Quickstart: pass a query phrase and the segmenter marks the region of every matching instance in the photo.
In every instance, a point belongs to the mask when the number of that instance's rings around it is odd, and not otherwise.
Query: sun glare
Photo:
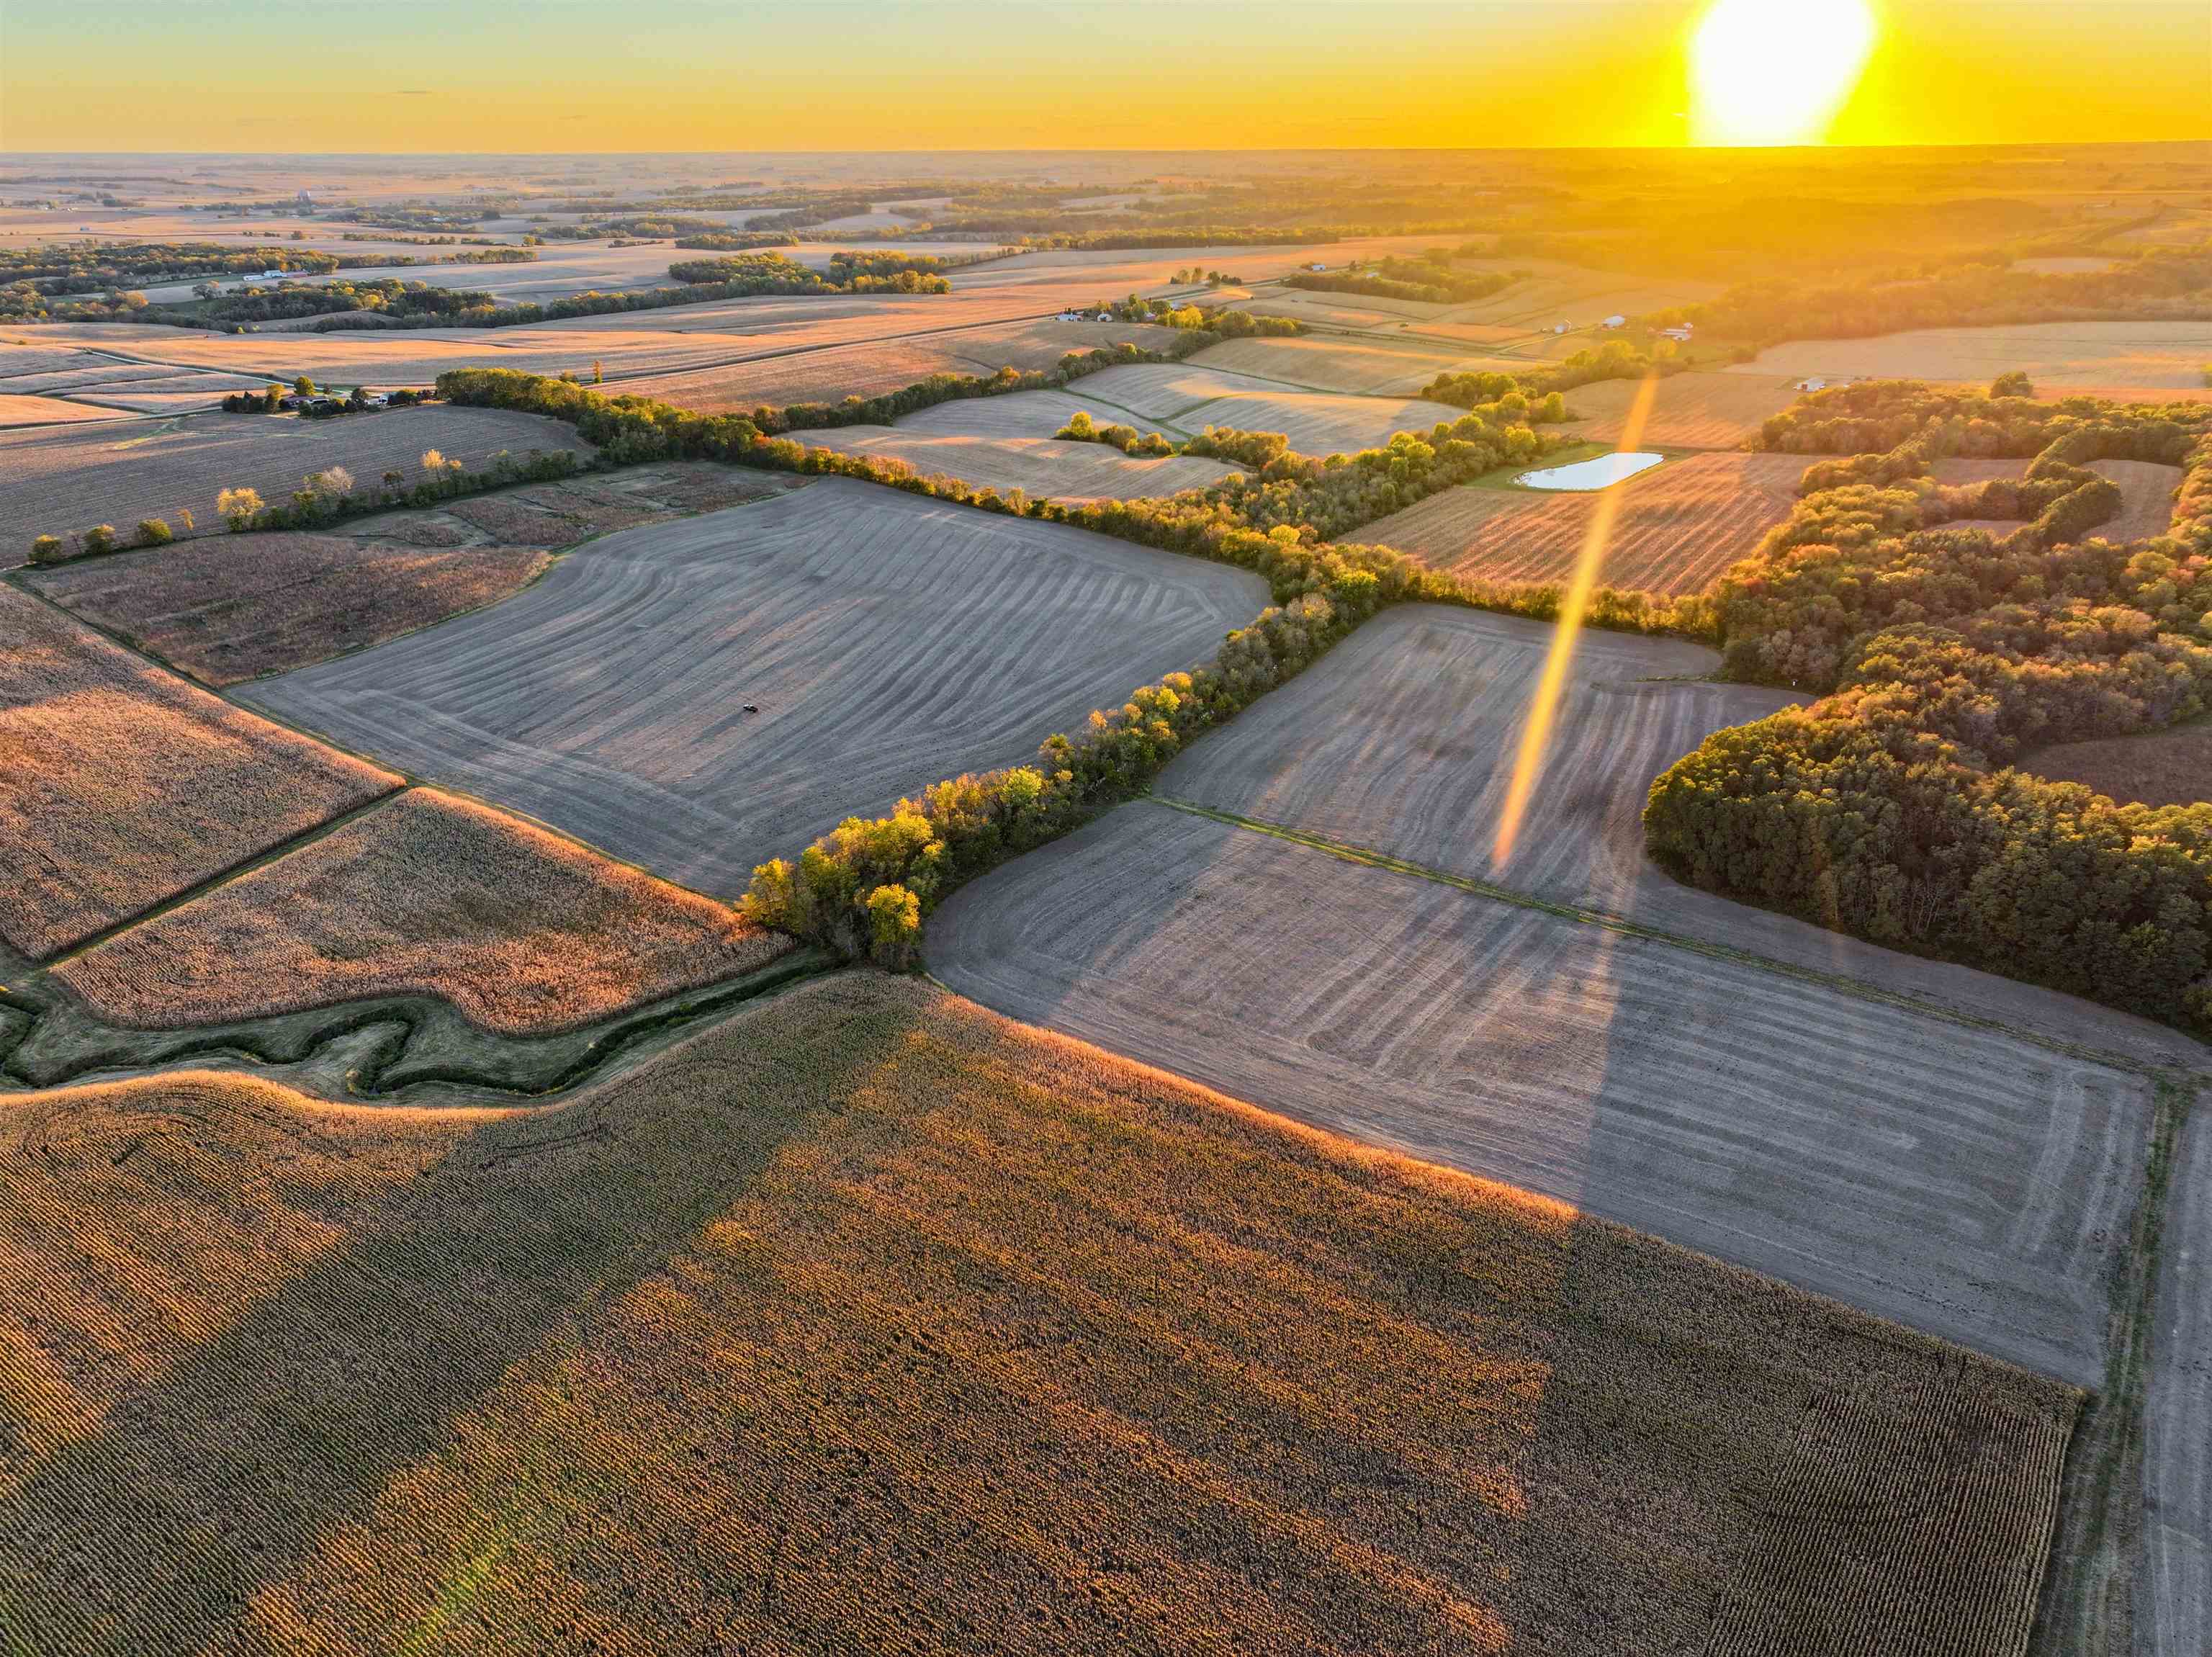
[[[1691,50],[1695,137],[1701,144],[1765,145],[1818,143],[1858,81],[1874,45],[1877,27],[1866,0],[1712,0],[1696,27]]]

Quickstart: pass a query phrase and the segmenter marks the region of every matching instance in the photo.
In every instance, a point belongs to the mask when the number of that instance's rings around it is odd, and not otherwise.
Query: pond
[[[1522,473],[1514,479],[1518,485],[1540,490],[1586,491],[1600,490],[1661,463],[1664,458],[1661,454],[1646,452],[1617,452],[1573,464]]]

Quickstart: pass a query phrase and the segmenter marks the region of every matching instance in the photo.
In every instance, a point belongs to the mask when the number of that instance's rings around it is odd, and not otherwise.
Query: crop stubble
[[[323,665],[240,687],[241,700],[530,815],[702,892],[735,893],[765,857],[793,853],[848,814],[881,812],[904,793],[957,771],[1030,759],[1037,743],[1160,673],[1204,661],[1228,629],[1249,622],[1267,600],[1257,576],[1056,526],[1000,516],[850,480],[828,479],[758,505],[607,537],[572,555],[516,600]]]
[[[397,786],[399,779],[238,710],[150,666],[22,593],[0,586],[0,870],[9,898],[0,907],[0,939],[32,957],[48,955]]]
[[[1771,1651],[1814,1617],[1840,1654],[2014,1653],[2030,1611],[2075,1394],[1522,1194],[1348,1147],[907,981],[848,974],[790,993],[561,1108],[507,1115],[319,1108],[256,1079],[191,1074],[70,1090],[0,1115],[0,1185],[16,1266],[0,1281],[0,1353],[21,1421],[0,1477],[0,1531],[39,1543],[0,1555],[0,1616],[33,1648],[140,1654],[252,1648],[337,1654],[409,1639],[483,1653],[876,1649],[914,1639],[979,1654],[1263,1649],[1286,1654]]]

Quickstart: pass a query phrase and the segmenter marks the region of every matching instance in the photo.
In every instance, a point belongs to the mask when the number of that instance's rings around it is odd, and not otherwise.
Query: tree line
[[[1644,819],[1650,853],[1681,879],[1887,944],[2041,983],[2203,1032],[2212,1028],[2212,807],[2124,804],[2032,775],[2033,750],[2052,743],[2149,731],[2212,710],[2212,420],[2202,405],[2130,408],[2075,399],[2057,406],[1893,383],[1818,394],[1767,425],[1765,447],[1784,451],[1819,432],[1872,442],[1917,421],[1896,445],[1814,465],[1793,515],[1706,595],[1728,676],[1826,691],[1816,704],[1713,734],[1655,783]],[[2092,533],[2120,506],[2118,491],[2085,466],[2098,459],[2145,459],[2185,466],[2185,482],[2166,533],[2118,546]],[[2024,478],[1947,488],[1929,472],[1948,454],[2033,454]],[[1996,516],[2000,506],[2027,516],[2008,533],[1943,527],[1953,518]]]
[[[1284,277],[1285,285],[1308,290],[1341,292],[1437,304],[1469,303],[1490,297],[1526,278],[1526,271],[1465,272],[1455,267],[1449,249],[1428,250],[1414,259],[1387,257],[1374,265],[1337,271],[1297,271]]]

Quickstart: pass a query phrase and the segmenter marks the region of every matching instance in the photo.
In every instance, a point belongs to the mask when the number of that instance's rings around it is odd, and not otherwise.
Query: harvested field
[[[2146,1404],[2148,1437],[2144,1468],[2145,1520],[2135,1605],[2135,1650],[2143,1657],[2197,1657],[2205,1630],[2212,1627],[2212,1272],[2205,1269],[2212,1258],[2212,1118],[2201,1094],[2182,1126],[2164,1223],[2164,1269],[2156,1290]]]
[[[789,939],[742,922],[726,907],[618,865],[499,811],[419,788],[381,804],[331,833],[114,937],[59,968],[57,974],[109,1021],[142,1028],[180,1028],[390,995],[434,995],[481,1026],[506,1034],[539,1034],[576,1026],[689,988],[754,971],[793,947]]]
[[[1314,667],[1170,764],[1155,784],[1158,794],[1351,844],[1462,878],[1626,917],[1642,925],[1820,974],[1839,974],[1984,1020],[2040,1032],[2140,1064],[2203,1069],[2203,1045],[2160,1025],[1985,973],[1909,957],[1675,883],[1644,857],[1641,814],[1652,778],[1713,730],[1762,716],[1802,698],[1760,687],[1695,681],[1719,669],[1717,655],[1683,642],[1584,631],[1565,681],[1547,764],[1539,775],[1511,860],[1493,868],[1492,850],[1525,718],[1552,637],[1548,624],[1442,606],[1406,606],[1380,613]]]
[[[2142,1077],[1950,1020],[1362,862],[1153,802],[1132,804],[956,892],[932,919],[927,954],[934,975],[983,1003],[1367,1142],[1505,1181],[2084,1386],[2102,1376],[2108,1274],[2136,1190],[2149,1111]]]
[[[2212,799],[2212,722],[2201,720],[2158,731],[2056,745],[2026,754],[2017,762],[2021,769],[2050,779],[2082,783],[2116,801],[2158,806],[2192,804]]]
[[[138,379],[88,387],[70,393],[80,401],[142,413],[161,414],[182,413],[217,407],[224,396],[239,390],[260,391],[267,382],[235,374],[204,373]]]
[[[125,417],[119,411],[70,402],[47,396],[0,393],[0,427],[15,427],[69,424]]]
[[[884,811],[902,794],[959,771],[1029,759],[1037,743],[1163,672],[1206,660],[1227,629],[1249,622],[1267,597],[1258,576],[1057,526],[1004,517],[835,478],[766,503],[605,538],[568,557],[517,600],[333,662],[243,687],[240,698],[429,777],[512,807],[695,889],[734,895],[765,857],[793,854],[848,814]]]
[[[1718,373],[1686,373],[1662,380],[1641,440],[1646,443],[1672,447],[1717,449],[1732,448],[1757,433],[1765,419],[1794,403],[1798,395],[1791,381]],[[1565,394],[1570,411],[1583,417],[1564,431],[1583,440],[1614,443],[1622,436],[1626,417],[1641,382],[1613,380],[1583,386]]]
[[[1401,429],[1425,433],[1437,422],[1457,420],[1463,411],[1425,400],[1297,392],[1269,382],[1187,364],[1118,367],[1086,378],[1074,394],[1156,420],[1172,431],[1194,435],[1208,425],[1285,433],[1297,453],[1322,455],[1376,446]]]
[[[2203,392],[2203,364],[2212,358],[2212,321],[2146,321],[2074,322],[1915,331],[1860,339],[1797,341],[1768,348],[1753,362],[1727,372],[1767,376],[1901,377],[1984,385],[1998,373],[2023,369],[2045,393],[2094,389],[2110,394],[2154,401],[2171,391]]]
[[[49,598],[215,688],[322,661],[512,596],[550,567],[553,551],[611,531],[729,507],[798,486],[798,480],[700,462],[591,475],[461,499],[438,511],[398,511],[358,520],[334,534],[282,532],[204,538],[32,572],[23,579]]]
[[[943,473],[976,485],[1069,502],[1164,496],[1216,483],[1235,469],[1214,460],[1184,457],[1136,459],[1103,445],[1040,437],[998,439],[913,432],[903,423],[900,427],[857,426],[805,434],[809,443],[838,451],[904,461],[922,475]]]
[[[381,1650],[396,1630],[440,1630],[479,1652],[883,1649],[887,1638],[981,1654],[1265,1650],[1313,1657],[1538,1649],[1563,1657],[1650,1654],[1786,1650],[1813,1615],[1833,1651],[2014,1654],[2030,1619],[2075,1394],[1537,1199],[1333,1142],[1078,1045],[1016,1027],[919,983],[849,973],[788,993],[565,1106],[510,1115],[320,1107],[255,1078],[192,1073],[78,1089],[5,1107],[0,1164],[14,1266],[0,1281],[0,1366],[23,1408],[0,1496],[0,1533],[40,1538],[0,1558],[0,1608],[26,1648],[149,1657],[214,1649]]]
[[[0,874],[9,899],[0,908],[0,940],[31,958],[52,953],[396,787],[399,779],[242,712],[151,667],[24,594],[0,586]]]
[[[1387,342],[1316,336],[1291,338],[1246,338],[1212,347],[1190,360],[1194,365],[1322,392],[1410,397],[1439,374],[1455,371],[1476,361],[1464,354],[1422,346],[1401,346]]]
[[[2119,515],[2090,532],[2093,536],[2119,542],[2166,534],[2172,526],[2173,503],[2184,475],[2182,467],[2139,460],[2106,460],[2090,462],[2087,468],[2120,486],[2124,502]]]
[[[1986,458],[1956,456],[1938,459],[1929,463],[1929,474],[1939,483],[1954,485],[1972,484],[2004,478],[2019,478],[2024,476],[2029,460],[2019,458]]]
[[[1164,432],[1166,429],[1158,422],[1084,395],[1100,376],[1093,375],[1079,381],[1071,389],[1015,393],[1000,396],[961,399],[921,410],[897,421],[897,429],[902,432],[942,436],[1000,438],[1049,438],[1079,412],[1089,412],[1097,424],[1121,423],[1144,433]],[[821,434],[801,434],[811,440]]]
[[[1600,579],[1613,586],[1668,594],[1699,592],[1735,562],[1754,551],[1767,531],[1788,517],[1807,463],[1804,456],[1711,453],[1652,468],[1618,485],[1619,511]],[[1398,548],[1436,565],[1492,580],[1564,580],[1573,570],[1601,495],[1460,486],[1358,529],[1349,539]]]
[[[308,473],[337,465],[369,483],[390,468],[413,473],[424,450],[434,448],[473,468],[503,449],[520,455],[533,448],[588,454],[590,448],[566,424],[521,412],[435,405],[314,421],[281,417],[224,416],[0,434],[0,549],[25,549],[39,533],[70,534],[105,521],[127,531],[140,518],[161,515],[182,533],[179,509],[192,511],[203,533],[221,528],[216,498],[226,486],[254,486],[267,498],[282,501]]]

